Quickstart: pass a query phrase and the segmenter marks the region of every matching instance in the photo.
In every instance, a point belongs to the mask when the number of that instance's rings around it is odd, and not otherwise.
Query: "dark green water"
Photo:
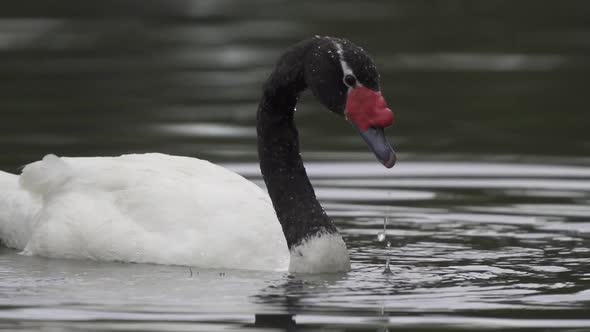
[[[191,277],[185,268],[50,260],[20,256],[7,248],[0,251],[0,329],[198,330],[298,327],[306,331],[328,326],[336,330],[528,329],[533,330],[590,330],[590,111],[590,3],[586,1],[235,1],[113,1],[93,2],[29,0],[2,6],[0,18],[0,169],[13,172],[48,153],[72,156],[115,155],[124,153],[161,152],[193,156],[219,162],[259,182],[255,151],[255,114],[261,85],[279,54],[290,44],[316,34],[346,37],[372,53],[380,71],[383,92],[396,115],[397,124],[387,132],[399,153],[399,163],[391,172],[380,167],[351,127],[322,108],[307,94],[298,108],[297,120],[310,175],[324,206],[345,236],[353,262],[353,271],[347,275],[302,277],[279,273],[201,270]],[[389,217],[390,250],[375,240],[385,215]],[[386,257],[391,257],[393,275],[381,275]]]

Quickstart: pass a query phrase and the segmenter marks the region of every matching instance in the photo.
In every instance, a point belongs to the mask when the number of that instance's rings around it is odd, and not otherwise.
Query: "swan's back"
[[[210,267],[283,270],[287,268],[289,259],[286,243],[269,198],[262,189],[238,175],[223,168],[203,160],[159,154],[142,154],[117,157],[79,158],[59,158],[51,155],[25,168],[20,180],[21,186],[43,205],[34,219],[29,241],[24,249],[26,253],[55,257],[187,265]]]

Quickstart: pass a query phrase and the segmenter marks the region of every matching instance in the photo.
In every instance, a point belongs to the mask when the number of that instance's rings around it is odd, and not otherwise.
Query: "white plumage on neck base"
[[[341,236],[337,233],[320,233],[291,248],[290,253],[291,257],[288,271],[296,273],[326,273],[345,272],[350,270],[350,263],[346,245]]]

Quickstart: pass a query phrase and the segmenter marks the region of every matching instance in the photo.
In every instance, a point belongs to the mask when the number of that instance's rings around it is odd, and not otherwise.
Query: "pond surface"
[[[304,95],[297,113],[304,160],[319,199],[344,236],[351,254],[352,271],[346,274],[316,275],[60,260],[23,256],[12,250],[0,247],[0,330],[203,330],[315,330],[322,327],[337,330],[581,330],[590,329],[590,122],[588,87],[590,82],[590,5],[585,2],[435,1],[327,1],[155,1],[148,4],[123,0],[91,4],[68,1],[47,1],[44,7],[29,1],[8,5],[0,14],[0,152],[0,169],[17,174],[19,167],[48,153],[71,156],[114,155],[125,153],[160,152],[200,157],[217,162],[262,185],[256,160],[255,115],[261,85],[281,51],[298,40],[317,34],[344,36],[365,47],[373,55],[380,70],[384,95],[396,113],[397,124],[387,132],[399,153],[398,164],[391,171],[381,167],[349,124],[323,110],[309,95]],[[386,240],[377,240],[386,220]],[[389,258],[391,274],[382,273]]]
[[[330,275],[292,275],[281,273],[127,264],[58,260],[22,256],[8,249],[0,251],[0,318],[7,328],[34,328],[38,326],[135,330],[226,329],[269,326],[278,328],[294,325],[311,330],[320,326],[334,326],[349,329],[378,329],[392,327],[452,329],[519,328],[590,328],[590,167],[496,162],[406,161],[396,166],[395,175],[373,162],[341,162],[309,162],[307,167],[323,205],[338,225],[348,244],[353,264],[351,273]],[[227,166],[259,182],[257,163],[227,164]],[[387,220],[386,240],[380,243],[376,236],[383,228],[385,216]],[[383,274],[386,259],[391,261],[391,274]],[[25,324],[13,325],[24,319]]]

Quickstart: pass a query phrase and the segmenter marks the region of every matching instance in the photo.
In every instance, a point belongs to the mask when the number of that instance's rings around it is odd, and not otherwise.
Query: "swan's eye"
[[[356,84],[356,79],[353,75],[347,74],[344,78],[344,83],[349,87],[354,87]]]

